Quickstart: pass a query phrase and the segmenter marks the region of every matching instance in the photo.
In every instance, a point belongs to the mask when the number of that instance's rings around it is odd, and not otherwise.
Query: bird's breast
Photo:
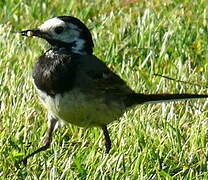
[[[71,54],[63,54],[55,52],[51,50],[50,50],[46,52],[46,53],[39,57],[38,61],[35,64],[33,68],[33,77],[35,86],[42,91],[47,93],[49,95],[53,96],[57,94],[62,94],[69,91],[73,88],[75,79],[76,79],[76,72],[78,64],[76,60],[77,59],[77,55]]]

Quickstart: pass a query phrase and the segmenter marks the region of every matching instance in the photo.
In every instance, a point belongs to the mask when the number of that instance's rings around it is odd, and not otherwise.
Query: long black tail
[[[138,104],[153,103],[167,102],[174,101],[186,100],[202,98],[208,98],[208,94],[174,94],[138,94],[134,93],[136,94],[129,94],[129,95],[125,100],[125,104],[127,107],[130,106]]]

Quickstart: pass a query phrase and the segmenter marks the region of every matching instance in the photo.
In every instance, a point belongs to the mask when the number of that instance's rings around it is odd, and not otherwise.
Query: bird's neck
[[[73,41],[69,43],[57,41],[49,42],[52,46],[51,50],[58,51],[68,53],[66,52],[71,53],[83,55],[92,54],[93,50],[93,48],[91,44],[89,43],[85,43],[87,42],[83,39],[78,38]]]

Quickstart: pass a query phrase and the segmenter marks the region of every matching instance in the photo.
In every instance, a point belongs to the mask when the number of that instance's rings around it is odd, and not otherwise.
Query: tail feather
[[[186,100],[202,98],[208,98],[208,95],[206,94],[138,94],[134,93],[136,94],[131,94],[125,99],[125,103],[127,107],[130,106],[138,104],[155,103],[166,102],[175,101]]]

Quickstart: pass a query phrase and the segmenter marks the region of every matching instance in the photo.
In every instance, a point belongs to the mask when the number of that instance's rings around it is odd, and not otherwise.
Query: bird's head
[[[24,36],[30,37],[34,36],[42,38],[48,41],[48,43],[52,45],[54,47],[60,48],[64,48],[68,49],[72,52],[80,54],[92,54],[93,48],[93,42],[91,34],[88,28],[78,19],[74,17],[70,16],[60,16],[52,18],[46,21],[36,29],[22,31],[21,34]]]

